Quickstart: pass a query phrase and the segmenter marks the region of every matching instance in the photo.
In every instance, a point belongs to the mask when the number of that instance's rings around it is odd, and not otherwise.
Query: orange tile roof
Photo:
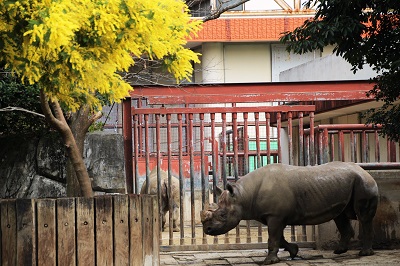
[[[262,18],[222,18],[205,22],[202,29],[198,33],[198,35],[187,41],[189,42],[223,42],[246,41],[277,41],[281,35],[282,32],[292,30],[303,24],[307,17],[266,17]]]

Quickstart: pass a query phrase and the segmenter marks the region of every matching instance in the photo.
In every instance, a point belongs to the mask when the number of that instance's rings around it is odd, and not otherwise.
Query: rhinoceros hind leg
[[[270,256],[270,252],[266,258],[263,263],[264,265],[268,265],[280,262],[279,258],[276,255]]]
[[[334,219],[334,220],[337,227],[339,231],[340,235],[339,245],[337,249],[333,250],[335,254],[341,254],[347,252],[348,248],[348,245],[351,238],[354,237],[354,231],[350,223],[350,221],[344,212]]]
[[[378,201],[377,197],[373,197],[368,200],[361,200],[356,202],[355,206],[357,214],[360,224],[360,236],[362,243],[362,249],[359,253],[360,256],[369,256],[374,254],[374,251],[372,250],[373,234],[373,218],[376,212]]]
[[[289,252],[290,256],[292,259],[295,258],[298,252],[298,245],[292,243],[288,243],[283,236],[282,236],[280,244],[280,247],[284,248],[284,250]]]

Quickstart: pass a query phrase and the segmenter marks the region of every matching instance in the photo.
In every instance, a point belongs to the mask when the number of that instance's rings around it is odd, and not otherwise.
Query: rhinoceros
[[[180,193],[179,192],[179,180],[175,176],[171,175],[171,189],[172,195],[168,195],[168,172],[160,169],[160,176],[161,182],[160,186],[161,190],[161,210],[160,210],[162,221],[162,230],[165,230],[166,217],[166,213],[170,210],[172,210],[173,224],[173,232],[179,232],[180,230],[178,226],[179,212]],[[149,175],[150,185],[150,194],[157,195],[157,169],[156,167],[152,169]],[[146,194],[146,181],[144,181],[141,189],[140,194]],[[169,205],[169,198],[172,197],[172,206]]]
[[[216,207],[201,211],[201,219],[204,233],[210,235],[218,235],[223,234],[236,227],[241,220],[256,220],[268,226],[268,254],[263,264],[270,264],[280,262],[277,254],[280,247],[289,252],[291,259],[298,254],[298,246],[293,243],[288,243],[283,236],[283,230],[288,225],[315,225],[334,220],[340,234],[339,244],[334,253],[339,254],[348,251],[348,244],[354,233],[349,219],[358,219],[360,224],[360,234],[363,244],[359,256],[366,256],[373,255],[372,245],[373,235],[373,227],[372,223],[376,212],[378,201],[378,187],[371,175],[355,163],[333,162],[317,166],[293,166],[281,164],[273,164],[257,169],[242,177],[235,183],[227,183],[225,191],[219,190],[220,196]]]

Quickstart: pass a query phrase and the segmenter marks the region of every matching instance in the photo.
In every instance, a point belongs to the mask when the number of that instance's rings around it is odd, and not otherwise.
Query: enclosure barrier
[[[93,198],[24,199],[0,199],[1,221],[0,233],[1,245],[1,265],[103,265],[159,265],[159,227],[157,199],[153,196],[144,195],[114,195],[110,196],[97,196]]]
[[[382,129],[382,125],[350,124],[326,124],[313,127],[315,128],[305,129],[304,131],[306,147],[305,153],[305,157],[310,159],[310,161],[318,162],[319,165],[331,161],[349,161],[358,163],[366,169],[372,169],[376,163],[376,168],[398,168],[399,164],[397,159],[399,159],[400,149],[399,143],[388,140],[379,135]],[[316,143],[313,150],[319,151],[312,155],[307,152],[308,148],[313,145],[309,143]],[[380,149],[384,144],[387,149]],[[385,150],[387,152],[381,152]],[[316,141],[314,142],[314,137]]]
[[[167,194],[179,193],[179,232],[172,231],[173,217],[170,211],[167,217],[167,230],[161,234],[161,251],[255,248],[267,248],[267,227],[255,221],[241,223],[234,231],[218,237],[207,236],[203,233],[199,215],[209,202],[217,202],[216,186],[224,187],[228,181],[232,182],[251,171],[267,164],[281,162],[284,155],[292,165],[297,142],[293,141],[293,134],[303,132],[303,115],[312,115],[315,109],[314,105],[252,106],[211,106],[161,107],[142,105],[142,99],[138,99],[135,107],[131,107],[131,101],[125,102],[124,115],[133,119],[124,119],[124,138],[126,142],[127,160],[127,191],[140,191],[143,181],[150,185],[150,172],[154,169],[168,171],[168,185],[174,175],[179,181],[179,191],[174,193],[172,187],[167,185]],[[315,243],[314,229],[294,228],[285,229],[285,236],[293,242],[297,242],[301,247],[313,247]],[[159,195],[163,184],[160,174],[157,173],[156,182]],[[293,125],[293,118],[300,119],[300,127]],[[289,154],[281,155],[283,144],[287,149]],[[285,130],[287,136],[282,134]],[[174,205],[169,201],[169,206]]]

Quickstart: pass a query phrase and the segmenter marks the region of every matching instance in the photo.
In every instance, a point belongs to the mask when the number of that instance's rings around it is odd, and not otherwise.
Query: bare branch
[[[238,1],[230,0],[219,0],[218,3],[219,3],[216,9],[212,9],[209,14],[203,17],[203,22],[219,18],[222,14],[230,9],[234,8],[243,4],[249,1],[250,0],[236,0]],[[199,4],[203,1],[201,0],[187,0],[186,3],[189,7],[193,7]],[[229,3],[227,2],[232,2],[234,3],[224,6],[221,4],[225,3]]]
[[[28,113],[39,116],[44,118],[46,117],[42,114],[32,111],[22,108],[18,107],[14,107],[8,106],[9,107],[2,108],[1,107],[0,112],[7,112],[16,111],[20,111]]]

